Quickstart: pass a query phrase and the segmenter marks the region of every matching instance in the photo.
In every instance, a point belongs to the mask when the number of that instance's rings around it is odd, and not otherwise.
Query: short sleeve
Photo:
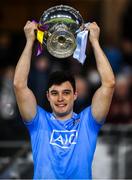
[[[89,113],[90,121],[89,121],[91,125],[91,127],[92,127],[98,132],[101,128],[103,125],[105,121],[105,119],[103,119],[100,123],[96,120],[98,119],[95,119],[92,113],[92,108],[90,105],[89,109]]]
[[[40,125],[41,124],[40,119],[39,117],[41,112],[41,109],[38,105],[37,107],[36,116],[35,114],[34,118],[27,122],[28,121],[23,120],[23,121],[25,125],[29,131],[30,133],[34,131],[38,131],[37,130]]]
[[[92,109],[90,105],[89,107],[85,108],[82,112],[82,116],[83,122],[84,120],[87,125],[89,130],[90,130],[95,133],[98,133],[105,121],[104,119],[100,124],[96,119],[95,119],[92,113]]]

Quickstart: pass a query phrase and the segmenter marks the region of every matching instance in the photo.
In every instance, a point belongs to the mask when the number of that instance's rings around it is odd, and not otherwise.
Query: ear
[[[77,90],[74,94],[74,100],[76,100],[78,95],[77,92]]]
[[[47,90],[46,95],[49,102],[49,92]]]

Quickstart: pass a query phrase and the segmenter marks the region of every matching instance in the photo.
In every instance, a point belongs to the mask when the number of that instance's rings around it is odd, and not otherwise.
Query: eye
[[[58,93],[56,91],[54,91],[50,93],[52,94],[50,95],[56,96]]]
[[[70,91],[64,91],[63,93],[64,95],[68,95],[72,92]]]

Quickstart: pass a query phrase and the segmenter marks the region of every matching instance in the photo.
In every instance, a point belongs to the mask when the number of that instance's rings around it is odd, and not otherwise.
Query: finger
[[[36,28],[37,30],[38,25],[39,24],[35,21],[33,21],[31,22],[35,30]]]
[[[93,30],[95,29],[99,29],[99,27],[96,22],[92,22],[88,28],[88,30],[94,29]]]
[[[28,20],[26,23],[26,24],[30,24],[32,22]]]
[[[98,27],[99,28],[98,24],[95,22],[91,23],[93,24],[93,27]]]
[[[89,21],[89,23],[85,24],[85,30],[88,30],[89,32],[91,24]]]
[[[97,26],[97,24],[94,20],[93,24],[96,24]]]

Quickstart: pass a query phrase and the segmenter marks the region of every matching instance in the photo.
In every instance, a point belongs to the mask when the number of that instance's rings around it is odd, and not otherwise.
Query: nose
[[[58,99],[59,103],[61,101],[63,101],[63,95],[61,94],[58,95]]]

